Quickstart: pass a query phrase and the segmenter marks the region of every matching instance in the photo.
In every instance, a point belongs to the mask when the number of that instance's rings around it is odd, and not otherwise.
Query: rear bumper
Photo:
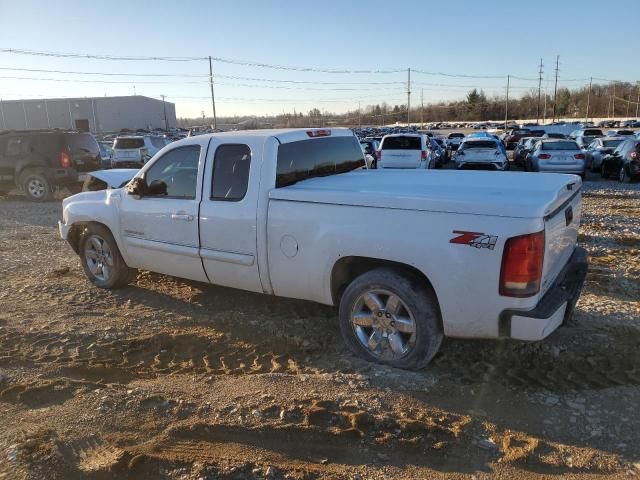
[[[61,238],[66,241],[68,237],[68,233],[70,229],[70,226],[66,225],[66,224],[59,220],[58,223],[58,227],[59,233]]]
[[[531,341],[542,340],[560,326],[564,321],[570,317],[581,293],[588,267],[587,254],[585,248],[577,247],[567,263],[556,279],[553,285],[540,300],[534,309],[526,311],[512,310],[504,310],[500,316],[500,336],[521,340]]]

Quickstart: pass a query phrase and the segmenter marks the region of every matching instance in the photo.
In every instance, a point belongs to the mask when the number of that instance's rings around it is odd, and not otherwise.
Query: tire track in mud
[[[213,335],[160,333],[152,335],[120,339],[100,339],[94,335],[78,335],[44,332],[32,334],[3,329],[0,333],[0,362],[28,361],[37,364],[48,364],[68,367],[62,372],[73,378],[91,379],[96,381],[124,383],[134,375],[139,376],[185,373],[200,373],[216,375],[236,375],[266,373],[299,373],[302,369],[299,357],[303,355],[284,341],[270,349],[268,345],[258,346],[239,341],[229,341],[223,334]]]
[[[295,407],[272,405],[260,409],[263,420],[258,426],[200,422],[170,426],[160,433],[147,436],[145,442],[120,441],[114,436],[109,443],[95,435],[69,440],[56,439],[54,448],[63,462],[57,466],[60,477],[86,478],[149,478],[160,471],[181,468],[187,471],[205,466],[219,467],[220,463],[243,462],[246,468],[247,459],[261,457],[263,461],[291,470],[301,466],[322,469],[325,462],[334,465],[354,465],[381,463],[399,466],[411,465],[445,471],[460,467],[463,458],[470,472],[496,461],[503,463],[524,463],[550,473],[585,471],[598,472],[613,470],[617,466],[615,459],[604,454],[598,457],[588,457],[588,461],[567,466],[558,461],[564,447],[519,432],[496,431],[494,427],[472,420],[470,416],[439,412],[392,410],[382,413],[372,413],[357,406],[316,399],[312,400],[294,400]],[[218,478],[228,478],[223,472],[217,471]],[[235,478],[239,478],[235,468]]]
[[[566,330],[556,332],[556,342],[550,341],[543,343],[500,342],[482,343],[471,341],[452,341],[442,349],[443,353],[434,360],[432,369],[444,376],[469,384],[481,382],[494,383],[561,392],[574,390],[601,389],[629,385],[640,385],[640,328],[618,326],[604,329],[581,330],[579,339],[575,338],[576,332]]]

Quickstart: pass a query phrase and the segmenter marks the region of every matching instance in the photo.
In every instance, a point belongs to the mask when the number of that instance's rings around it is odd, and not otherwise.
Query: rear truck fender
[[[499,295],[500,268],[505,241],[510,237],[544,230],[543,218],[520,218],[390,209],[272,200],[269,211],[268,257],[270,278],[276,295],[309,300],[335,306],[336,275],[333,268],[346,256],[392,263],[422,274],[431,284],[439,303],[445,335],[472,338],[497,338],[499,334],[499,318],[502,311],[508,309],[530,310],[535,307],[538,297],[516,298]],[[290,222],[291,218],[304,219],[299,222]]]
[[[66,198],[63,202],[63,219],[60,223],[60,236],[69,243],[77,254],[79,249],[79,241],[84,230],[89,224],[101,224],[110,230],[126,263],[131,266],[120,237],[120,230],[118,209],[116,203],[118,194],[122,194],[120,189],[114,190],[105,190],[97,192],[83,192]]]

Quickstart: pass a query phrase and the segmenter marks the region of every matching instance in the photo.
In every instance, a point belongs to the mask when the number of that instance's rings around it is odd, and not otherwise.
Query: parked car
[[[84,193],[64,199],[59,232],[79,256],[86,277],[99,288],[124,287],[132,278],[132,269],[144,269],[198,281],[285,297],[304,299],[338,307],[338,321],[345,342],[353,352],[367,359],[402,368],[422,368],[436,355],[444,336],[472,338],[510,338],[533,341],[545,338],[571,316],[588,268],[586,251],[576,246],[581,210],[581,182],[570,176],[487,175],[481,172],[421,171],[363,172],[364,158],[356,137],[347,129],[301,129],[291,130],[244,131],[196,136],[173,143],[148,162],[125,187]]]
[[[625,183],[640,179],[640,140],[632,137],[627,137],[611,154],[604,157],[602,163],[601,172],[602,178],[609,178],[613,175],[617,176],[619,181]]]
[[[640,127],[640,121],[639,121],[635,119],[631,119],[623,122],[622,121],[621,127],[626,128],[636,128]]]
[[[101,161],[101,165],[103,169],[111,169],[111,159],[113,155],[113,142],[105,141],[99,141],[98,143],[100,151]]]
[[[525,160],[525,171],[542,172],[570,173],[582,176],[584,179],[586,167],[586,156],[583,151],[579,148],[576,141],[570,140],[546,139],[538,139],[534,145],[532,150],[527,156]]]
[[[135,175],[138,171],[138,169],[112,169],[108,170],[102,170],[91,172],[87,174],[82,187],[82,192],[91,191],[98,191],[108,189],[120,188],[127,184]]]
[[[434,137],[430,138],[429,155],[430,162],[433,166],[428,167],[430,168],[440,168],[448,161],[446,152],[447,152],[444,141],[441,138]]]
[[[430,139],[426,135],[420,134],[410,134],[393,134],[384,136],[382,140],[378,154],[378,168],[405,168],[418,169],[435,168],[430,159]]]
[[[379,148],[379,144],[376,140],[370,139],[364,139],[359,141],[365,155],[365,159],[367,164],[367,168],[371,168],[373,169],[377,168],[377,156]]]
[[[447,157],[449,161],[452,157],[452,153],[456,151],[461,143],[465,136],[464,133],[458,132],[451,132],[447,137],[446,143],[447,153]]]
[[[116,138],[114,142],[112,160],[111,164],[112,168],[139,168],[142,166],[159,151],[166,146],[165,140],[161,137],[148,135],[140,136],[120,136]]]
[[[101,169],[101,158],[98,143],[91,134],[59,130],[43,130],[13,131],[0,132],[0,191],[8,191],[17,186],[32,201],[44,201],[50,198],[56,187],[66,187],[73,191],[80,190],[86,172]]]
[[[570,133],[569,138],[575,141],[580,148],[586,148],[594,139],[599,138],[604,136],[604,135],[601,129],[587,128],[576,130]]]
[[[607,132],[607,136],[631,136],[635,135],[636,132],[632,131],[634,130],[623,129],[619,129],[615,130],[610,130]]]
[[[523,166],[527,155],[531,150],[534,144],[537,139],[536,137],[522,137],[516,146],[513,151],[512,158],[515,165]]]
[[[501,170],[509,169],[509,164],[506,153],[503,151],[503,147],[501,143],[498,139],[491,137],[484,137],[470,138],[466,137],[463,141],[454,156],[455,165],[457,169],[470,168],[479,168]]]
[[[603,158],[607,155],[611,154],[625,139],[624,137],[602,137],[594,140],[584,151],[586,158],[587,167],[593,172],[599,172],[601,167]]]

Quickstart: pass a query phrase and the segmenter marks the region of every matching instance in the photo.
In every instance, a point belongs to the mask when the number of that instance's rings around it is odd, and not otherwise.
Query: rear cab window
[[[422,143],[420,137],[410,136],[398,136],[396,137],[388,137],[384,139],[382,143],[381,150],[422,150]]]
[[[337,137],[325,137],[285,143],[278,146],[276,180],[276,188],[288,186],[303,180],[318,177],[334,175],[351,171],[365,166],[364,154],[356,137],[350,136],[339,136]]]

